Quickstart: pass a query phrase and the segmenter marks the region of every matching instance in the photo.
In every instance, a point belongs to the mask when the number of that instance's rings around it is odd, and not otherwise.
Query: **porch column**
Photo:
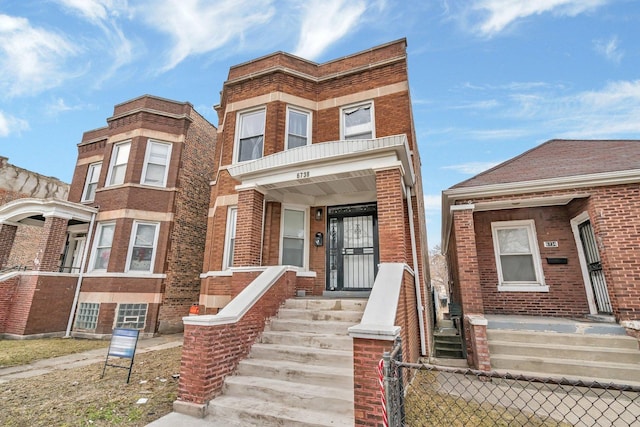
[[[234,267],[261,266],[261,256],[263,224],[264,195],[255,189],[241,190],[238,195],[238,205],[235,248],[234,251]]]
[[[17,226],[12,225],[8,224],[0,224],[0,270],[6,267],[14,242],[17,229]]]
[[[60,265],[60,257],[64,249],[67,233],[67,229],[69,218],[56,217],[52,216],[46,216],[43,228],[43,234],[39,244],[34,267],[35,271],[58,272]]]
[[[397,168],[376,171],[377,211],[378,218],[379,248],[380,263],[402,263],[409,264],[407,245],[407,240],[405,206],[401,169]]]

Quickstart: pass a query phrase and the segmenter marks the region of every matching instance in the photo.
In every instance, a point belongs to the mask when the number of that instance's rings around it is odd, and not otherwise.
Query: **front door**
[[[375,204],[332,207],[327,208],[328,229],[327,234],[328,238],[327,251],[327,290],[370,290],[373,286],[379,257],[378,252],[378,238],[376,208]]]
[[[592,289],[598,312],[604,314],[610,314],[613,312],[606,284],[599,253],[594,233],[590,221],[588,220],[578,225],[578,229],[583,249]]]

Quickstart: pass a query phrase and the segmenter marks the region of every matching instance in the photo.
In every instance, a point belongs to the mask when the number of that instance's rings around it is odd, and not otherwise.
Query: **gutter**
[[[414,271],[414,282],[416,294],[416,300],[419,322],[421,353],[423,356],[427,356],[426,344],[426,340],[424,318],[424,307],[422,301],[422,296],[421,292],[419,268],[418,263],[416,242],[414,221],[410,187],[407,185],[405,188],[406,190],[409,220],[411,242]]]

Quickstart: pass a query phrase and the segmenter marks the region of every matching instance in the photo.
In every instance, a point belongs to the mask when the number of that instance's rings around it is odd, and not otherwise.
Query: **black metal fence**
[[[384,375],[386,411],[389,426],[397,427],[402,426],[418,427],[427,426],[586,426],[640,426],[640,387],[617,384],[604,384],[577,380],[545,378],[445,367],[426,364],[403,363],[398,357],[390,357],[401,353],[398,345],[392,354],[386,353],[384,359]]]

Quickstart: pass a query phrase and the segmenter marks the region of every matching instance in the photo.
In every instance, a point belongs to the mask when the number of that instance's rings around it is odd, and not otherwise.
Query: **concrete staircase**
[[[248,359],[240,362],[236,374],[226,378],[223,394],[210,402],[206,419],[211,426],[290,426],[294,427],[311,426],[352,426],[354,417],[353,408],[353,357],[352,340],[347,334],[347,328],[360,322],[366,303],[365,299],[319,299],[301,298],[288,300],[275,318],[271,320],[259,342],[253,345]]]
[[[624,329],[615,323],[600,323],[577,321],[565,319],[553,319],[486,316],[489,322],[487,332],[492,369],[516,374],[521,373],[534,376],[547,376],[572,378],[609,383],[614,382],[619,384],[640,385],[640,353],[637,340],[626,335]]]
[[[440,320],[438,323],[438,327],[434,333],[434,339],[435,357],[439,359],[465,359],[462,339],[452,320]]]

